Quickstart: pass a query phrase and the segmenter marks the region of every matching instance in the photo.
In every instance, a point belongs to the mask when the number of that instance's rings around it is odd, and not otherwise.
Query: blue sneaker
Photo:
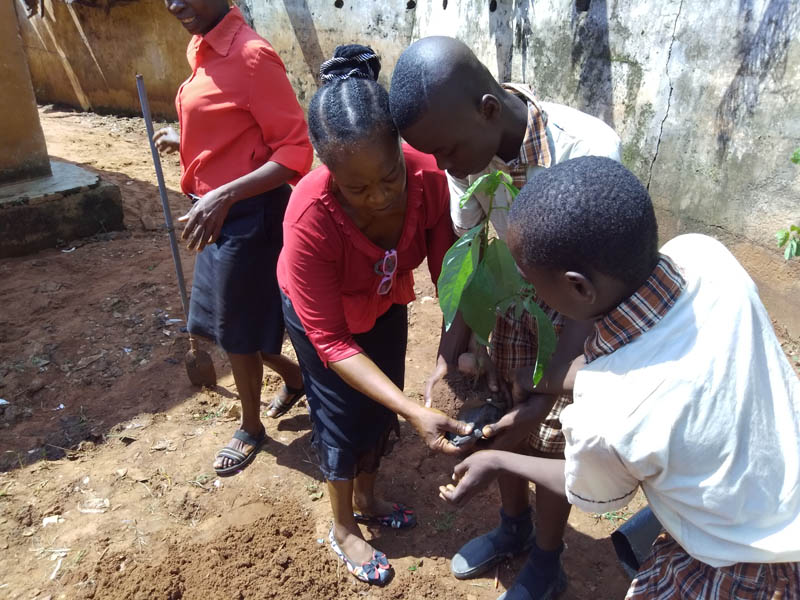
[[[499,526],[486,534],[474,538],[465,544],[453,557],[451,561],[451,570],[456,579],[467,579],[477,577],[495,565],[516,555],[530,550],[534,546],[535,534],[531,517],[531,509],[529,506],[526,511],[517,517],[509,517],[500,509],[501,522]]]
[[[534,544],[528,559],[512,585],[498,600],[556,600],[567,588],[567,579],[561,563],[560,556],[563,551],[564,546],[555,551],[543,551]]]

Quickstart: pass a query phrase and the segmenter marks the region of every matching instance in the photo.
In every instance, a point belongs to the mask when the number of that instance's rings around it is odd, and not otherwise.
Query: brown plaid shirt
[[[519,97],[528,105],[528,122],[519,157],[509,163],[509,170],[514,186],[520,189],[527,181],[527,169],[529,165],[540,166],[547,168],[551,167],[551,156],[546,134],[547,124],[547,115],[533,98],[533,92],[529,87],[522,84],[506,83],[501,86]]]
[[[622,346],[632,341],[658,323],[673,305],[685,287],[685,280],[671,259],[662,254],[653,272],[641,287],[631,296],[620,304],[596,323],[584,346],[584,354],[587,364],[601,356],[610,354]]]
[[[800,599],[800,563],[739,563],[726,567],[714,568],[692,557],[666,532],[662,532],[653,544],[652,551],[633,580],[624,600],[796,600]]]

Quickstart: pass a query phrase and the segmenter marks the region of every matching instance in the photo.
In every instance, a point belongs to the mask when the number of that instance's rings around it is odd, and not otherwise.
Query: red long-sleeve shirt
[[[375,265],[384,258],[385,250],[372,242],[360,231],[339,204],[330,188],[330,173],[324,165],[314,170],[301,181],[293,192],[284,220],[284,246],[278,262],[278,280],[283,291],[290,298],[310,340],[324,363],[341,360],[362,352],[352,335],[370,330],[377,319],[394,304],[406,304],[415,299],[413,271],[427,257],[432,280],[438,281],[444,256],[454,240],[449,210],[449,191],[445,175],[437,169],[433,158],[404,145],[403,149],[407,170],[407,206],[403,230],[396,248],[398,264],[394,282],[388,295],[378,295],[377,289],[383,275],[376,272]]]
[[[296,183],[310,168],[313,156],[304,115],[287,78],[284,65],[272,47],[245,23],[240,11],[234,6],[219,23],[204,36],[193,35],[187,49],[187,58],[193,72],[180,87],[176,99],[180,128],[181,187],[184,193],[203,194],[253,171],[271,160],[299,173],[290,183]]]

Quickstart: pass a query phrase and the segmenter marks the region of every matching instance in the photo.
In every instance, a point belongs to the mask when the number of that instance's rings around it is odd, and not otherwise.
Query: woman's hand
[[[462,454],[466,450],[450,443],[445,436],[447,432],[465,436],[472,432],[472,425],[450,418],[439,410],[420,407],[414,413],[406,417],[416,430],[427,446],[432,450],[452,455]]]
[[[180,140],[178,133],[171,127],[166,127],[156,131],[153,137],[153,141],[159,152],[169,154],[177,152],[179,150]]]
[[[180,238],[188,241],[187,247],[191,250],[202,251],[205,246],[216,241],[219,235],[229,209],[229,205],[224,195],[219,188],[207,193],[194,204],[188,213],[180,217],[178,221],[187,223]]]
[[[455,484],[448,484],[439,488],[439,495],[443,500],[457,505],[462,504],[489,485],[497,476],[499,469],[497,458],[499,455],[493,450],[483,450],[474,453],[455,466],[452,478]]]

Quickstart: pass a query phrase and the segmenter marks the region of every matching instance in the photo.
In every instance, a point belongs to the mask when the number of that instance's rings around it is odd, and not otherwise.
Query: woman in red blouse
[[[411,527],[417,522],[412,509],[385,501],[375,494],[375,479],[381,458],[390,448],[390,435],[398,426],[398,413],[411,423],[431,449],[452,453],[459,451],[443,437],[448,432],[467,434],[471,427],[409,400],[402,392],[407,334],[407,304],[414,299],[413,270],[427,257],[432,279],[437,281],[445,253],[453,241],[447,182],[432,158],[401,144],[389,112],[387,92],[376,82],[381,62],[371,49],[363,46],[339,46],[334,57],[320,67],[324,84],[309,104],[309,134],[323,165],[304,178],[294,191],[284,221],[284,247],[278,263],[278,278],[284,297],[284,318],[301,366],[313,424],[313,440],[328,487],[334,520],[329,536],[330,545],[356,577],[370,583],[384,585],[393,574],[384,554],[371,547],[363,538],[357,522],[369,522],[396,528]],[[455,337],[453,330],[441,339],[439,355],[452,365]]]
[[[188,328],[193,333],[215,340],[227,353],[242,406],[242,423],[229,444],[218,453],[213,466],[219,475],[233,475],[250,463],[267,436],[258,414],[264,363],[280,374],[286,384],[276,400],[279,407],[289,405],[304,393],[298,365],[280,354],[284,329],[275,267],[282,244],[282,220],[291,190],[287,184],[296,182],[309,170],[312,157],[304,116],[286,76],[284,65],[270,45],[246,25],[238,8],[229,9],[227,0],[165,0],[166,6],[192,35],[186,54],[193,72],[179,88],[176,100],[181,136],[169,128],[156,132],[155,140],[161,151],[180,151],[182,191],[196,200],[189,213],[180,219],[187,223],[182,235],[190,247],[200,252],[195,263]]]

